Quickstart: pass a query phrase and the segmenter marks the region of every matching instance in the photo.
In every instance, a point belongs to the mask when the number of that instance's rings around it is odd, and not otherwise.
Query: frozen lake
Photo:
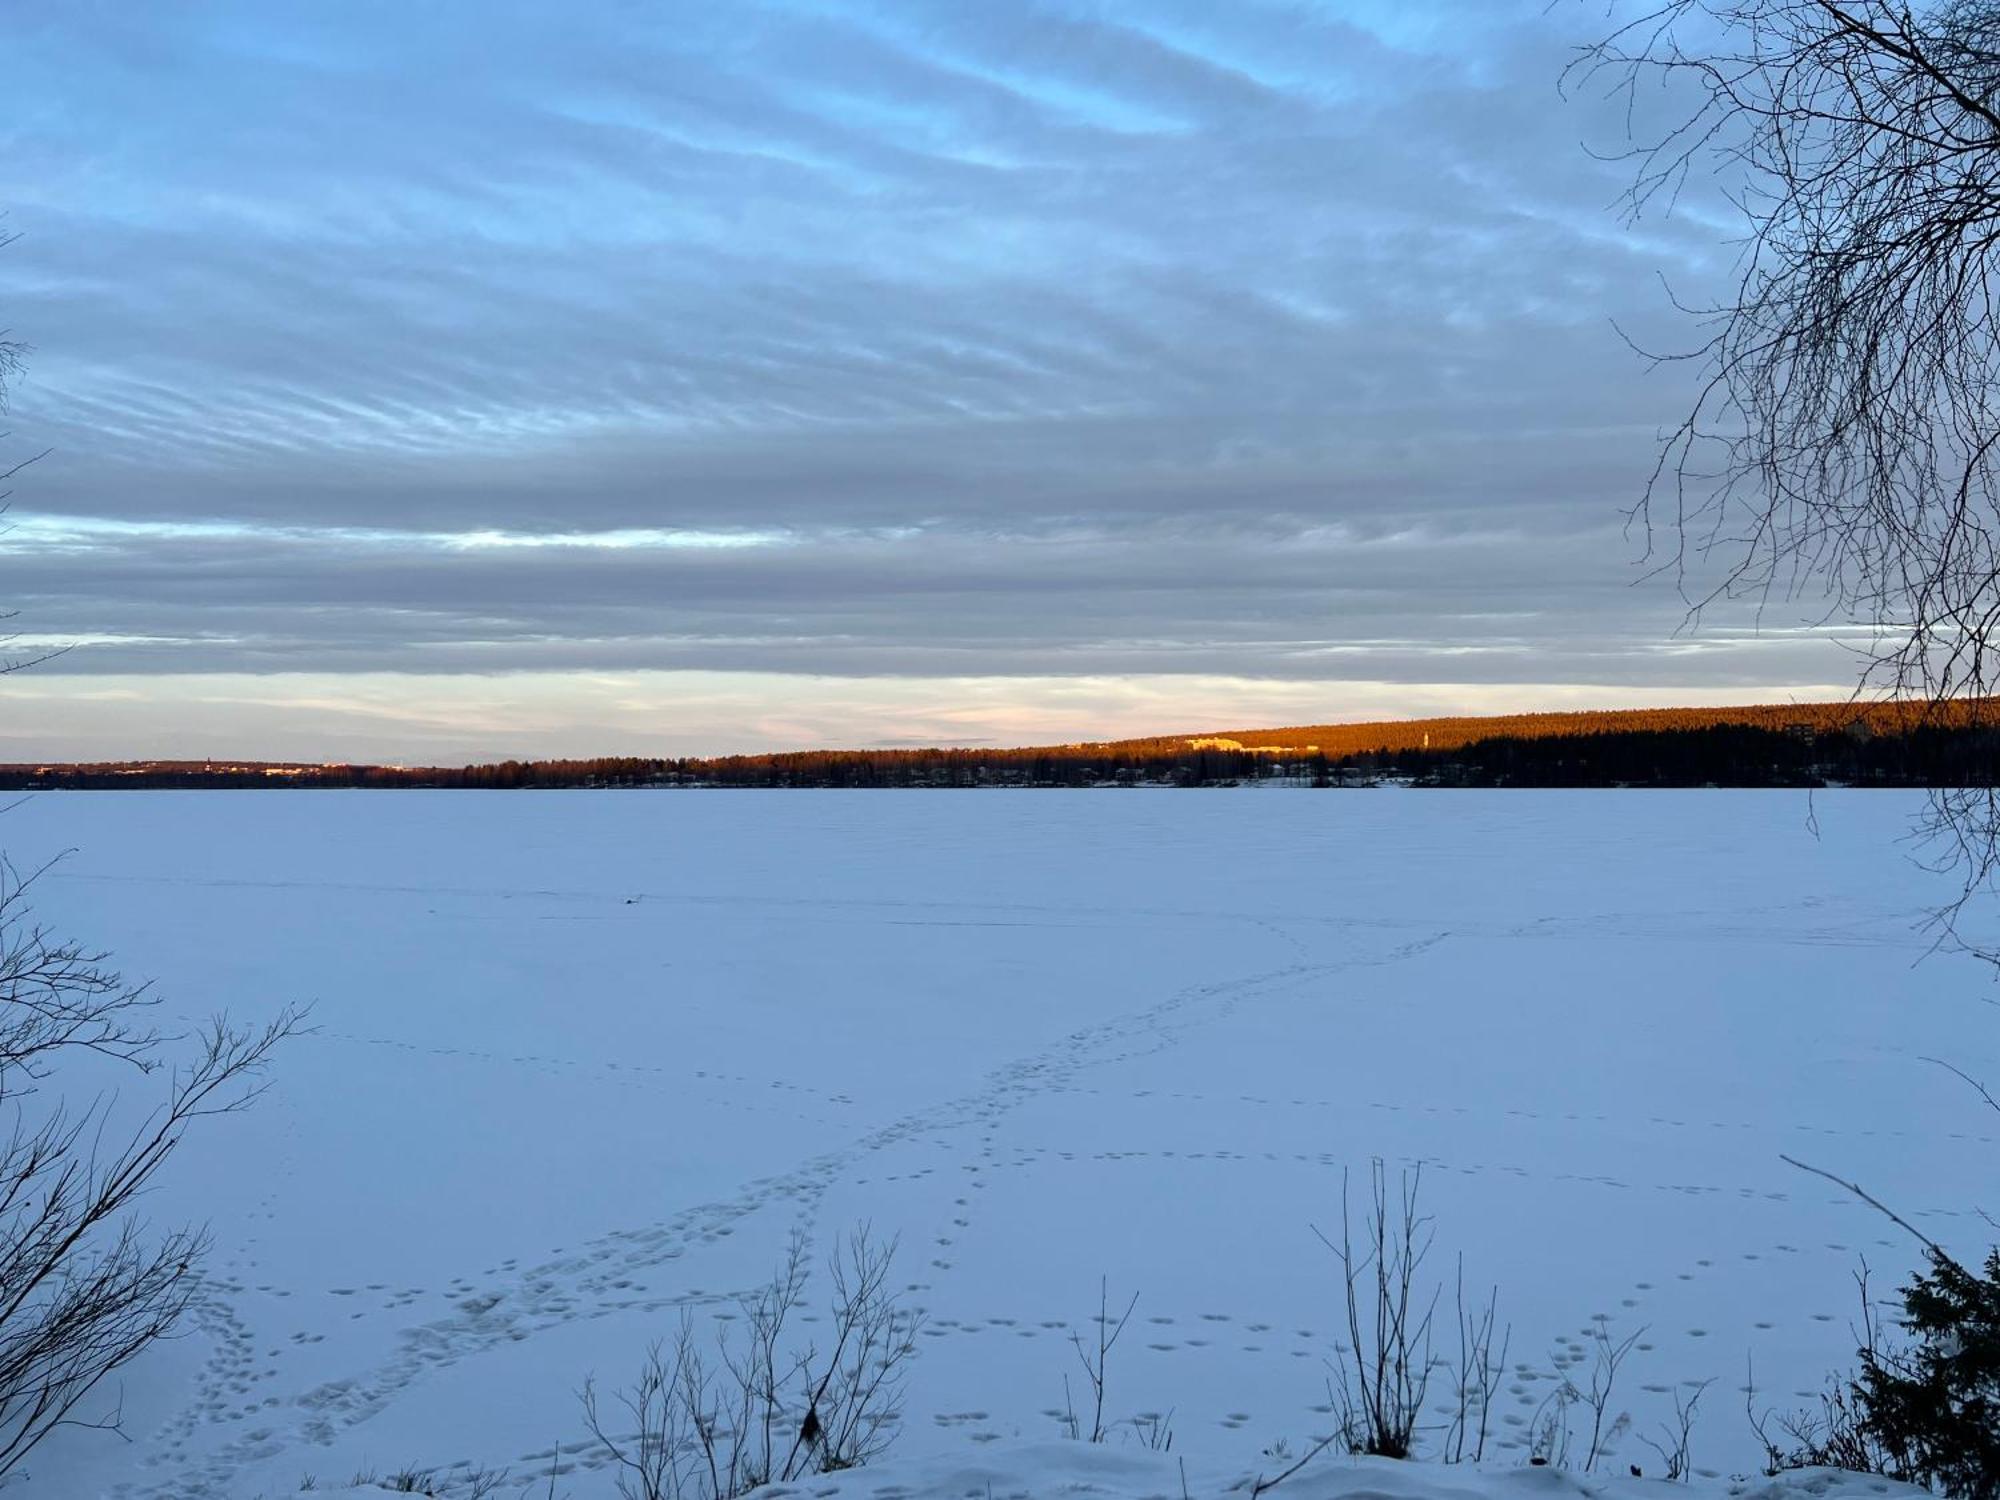
[[[218,1242],[196,1327],[126,1372],[128,1443],[76,1433],[33,1463],[28,1495],[279,1496],[365,1468],[511,1466],[524,1478],[585,1436],[574,1392],[588,1373],[617,1386],[684,1305],[714,1311],[766,1274],[795,1224],[830,1239],[857,1219],[900,1237],[899,1278],[929,1315],[899,1453],[1048,1436],[1102,1277],[1139,1307],[1112,1369],[1111,1413],[1173,1410],[1177,1451],[1225,1459],[1325,1429],[1324,1367],[1341,1317],[1334,1266],[1310,1226],[1338,1226],[1342,1170],[1423,1162],[1438,1276],[1498,1287],[1517,1375],[1505,1411],[1529,1418],[1565,1352],[1602,1314],[1615,1334],[1647,1329],[1621,1378],[1619,1406],[1650,1430],[1682,1382],[1713,1377],[1695,1455],[1707,1468],[1747,1468],[1744,1369],[1781,1406],[1851,1358],[1857,1255],[1888,1290],[1913,1262],[1891,1225],[1778,1159],[1787,1152],[1862,1180],[1943,1243],[1983,1250],[1998,1121],[1923,1056],[2000,1078],[2000,991],[1970,959],[1924,956],[1921,913],[1944,893],[1901,844],[1917,798],[1859,794],[1793,793],[1413,793],[124,793],[35,797],[0,824],[17,865],[77,849],[38,889],[40,916],[158,982],[170,1017],[313,1003],[317,1032],[287,1047],[265,1100],[190,1141],[147,1213],[210,1220]],[[581,1449],[565,1484],[577,1500],[613,1493]]]

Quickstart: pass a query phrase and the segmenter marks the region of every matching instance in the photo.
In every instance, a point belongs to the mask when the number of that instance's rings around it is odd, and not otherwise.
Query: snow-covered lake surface
[[[1139,1306],[1112,1368],[1112,1413],[1173,1410],[1177,1452],[1208,1472],[1326,1428],[1324,1370],[1341,1317],[1333,1265],[1311,1226],[1338,1225],[1343,1170],[1422,1163],[1439,1275],[1497,1287],[1518,1373],[1502,1409],[1525,1421],[1593,1325],[1646,1333],[1622,1374],[1619,1406],[1650,1430],[1684,1382],[1714,1378],[1694,1456],[1723,1473],[1752,1464],[1741,1390],[1748,1361],[1770,1402],[1788,1405],[1852,1355],[1857,1256],[1886,1289],[1911,1266],[1910,1246],[1875,1213],[1779,1161],[1794,1154],[1865,1182],[1943,1243],[1980,1249],[2000,1122],[1925,1056],[2000,1077],[2000,990],[1972,960],[1924,957],[1923,910],[1945,893],[1902,844],[1918,798],[1836,793],[1769,793],[125,793],[36,797],[0,828],[17,864],[77,849],[38,889],[39,915],[159,983],[169,1017],[312,1001],[317,1032],[287,1047],[263,1102],[191,1139],[147,1213],[209,1220],[218,1242],[196,1325],[125,1374],[127,1442],[72,1432],[31,1466],[30,1496],[272,1497],[367,1470],[475,1464],[546,1473],[558,1442],[575,1500],[608,1495],[573,1394],[588,1373],[616,1386],[687,1305],[706,1315],[764,1277],[797,1224],[830,1239],[858,1219],[901,1237],[899,1278],[929,1315],[898,1457],[946,1464],[1048,1437],[1102,1276]]]

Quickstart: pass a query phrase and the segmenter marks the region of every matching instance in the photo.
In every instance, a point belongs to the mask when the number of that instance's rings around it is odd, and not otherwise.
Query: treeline
[[[0,790],[43,790],[282,788],[469,788],[492,789],[662,785],[683,762],[651,758],[605,757],[527,762],[515,761],[459,767],[412,767],[338,763],[328,764],[160,761],[0,765]]]
[[[1984,786],[2000,783],[2000,732],[1980,727],[1924,725],[1895,736],[1845,730],[1805,734],[1744,725],[1720,725],[1701,728],[1562,734],[1531,738],[1501,735],[1452,750],[1399,750],[1376,759],[1384,773],[1425,785],[1485,787],[1812,787],[1832,784],[1869,787]]]
[[[1188,740],[1020,751],[906,751],[758,756],[679,764],[678,775],[694,784],[718,786],[1200,786],[1268,783],[1327,787],[1370,784],[1387,778],[1427,786],[1507,787],[1688,786],[1775,787],[1838,784],[1873,786],[1989,785],[2000,781],[2000,731],[1975,724],[1914,723],[1891,734],[1854,722],[1824,730],[1798,721],[1779,728],[1748,724],[1554,731],[1494,735],[1456,744],[1409,744],[1402,736],[1358,750],[1330,752],[1323,747],[1274,754],[1262,748],[1191,748]]]
[[[1317,752],[1334,759],[1415,749],[1453,750],[1496,739],[1538,740],[1594,735],[1703,730],[1724,725],[1756,728],[1801,738],[1844,733],[1902,736],[1922,727],[1965,727],[1979,723],[2000,723],[2000,700],[1962,700],[1940,704],[1908,702],[1785,704],[1720,707],[1574,711],[1222,731],[1200,738],[1232,741],[1257,749]],[[1188,745],[1195,737],[1175,736],[1113,742],[1107,749],[1160,753]]]
[[[13,765],[0,768],[0,789],[287,787],[304,788],[879,787],[1068,787],[1284,784],[1334,787],[1394,779],[1433,786],[1809,786],[1833,783],[1869,786],[1988,785],[2000,782],[2000,737],[1990,705],[1837,704],[1523,715],[1297,728],[1015,749],[906,749],[784,752],[714,758],[607,757],[446,767],[190,762]]]

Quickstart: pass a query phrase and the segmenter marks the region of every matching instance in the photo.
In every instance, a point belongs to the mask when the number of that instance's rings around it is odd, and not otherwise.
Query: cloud
[[[1429,685],[1474,682],[1526,693],[1562,683],[1744,693],[1848,676],[1808,605],[1720,616],[1704,650],[1671,647],[1684,603],[1620,527],[1685,374],[1644,370],[1610,323],[1660,344],[1684,340],[1657,277],[1693,296],[1727,264],[1717,203],[1697,190],[1681,216],[1625,232],[1609,212],[1619,172],[1577,145],[1614,127],[1596,101],[1561,102],[1555,80],[1587,17],[1520,0],[1034,3],[1002,7],[825,0],[664,8],[355,4],[306,14],[238,0],[114,9],[28,0],[15,40],[10,227],[23,236],[0,256],[0,319],[38,347],[14,404],[15,441],[55,450],[17,483],[7,589],[36,633],[91,642],[58,664],[66,682],[132,676],[541,674],[549,704],[578,671],[763,673],[774,706],[800,673],[909,682],[916,693],[1059,674],[1182,680],[1186,712],[1213,681]]]

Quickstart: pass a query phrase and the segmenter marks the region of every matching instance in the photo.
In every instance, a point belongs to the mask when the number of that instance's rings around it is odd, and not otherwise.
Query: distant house
[[[1209,750],[1230,751],[1255,755],[1278,756],[1304,754],[1309,755],[1318,753],[1319,748],[1316,744],[1301,746],[1255,745],[1246,745],[1237,740],[1221,737],[1204,737],[1187,740],[1187,748],[1194,751]]]

